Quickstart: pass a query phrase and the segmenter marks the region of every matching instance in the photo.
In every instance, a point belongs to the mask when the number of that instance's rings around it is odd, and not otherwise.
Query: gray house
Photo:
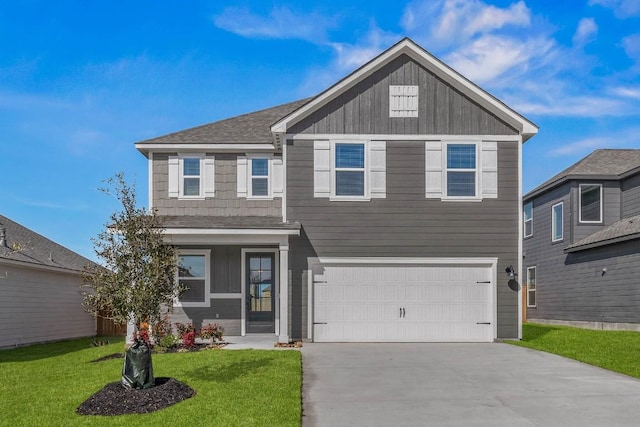
[[[523,283],[527,284],[527,319],[534,322],[565,323],[579,326],[612,329],[629,329],[640,330],[640,150],[626,149],[596,151],[544,183],[524,196],[524,270]]]
[[[180,248],[180,267],[177,279],[190,288],[177,303],[173,321],[216,322],[225,326],[227,335],[271,333],[282,342],[292,339],[337,342],[468,342],[520,337],[520,286],[504,272],[509,267],[519,271],[521,258],[521,144],[537,133],[537,126],[406,38],[314,97],[136,143],[136,148],[149,159],[149,203],[165,220],[166,241]]]
[[[92,336],[96,334],[96,320],[86,313],[82,306],[81,284],[83,267],[91,261],[0,214],[0,348],[11,347],[41,342]]]

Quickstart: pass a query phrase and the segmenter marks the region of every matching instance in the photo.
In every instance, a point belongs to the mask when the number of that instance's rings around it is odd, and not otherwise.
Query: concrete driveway
[[[305,343],[302,349],[303,363],[303,426],[510,426],[640,426],[640,381],[557,356],[504,344],[333,344]]]

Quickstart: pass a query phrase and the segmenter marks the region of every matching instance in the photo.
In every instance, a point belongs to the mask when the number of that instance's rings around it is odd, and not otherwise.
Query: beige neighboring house
[[[83,310],[82,304],[81,284],[83,266],[93,262],[0,214],[0,349],[36,343],[90,336],[96,335],[96,320]]]

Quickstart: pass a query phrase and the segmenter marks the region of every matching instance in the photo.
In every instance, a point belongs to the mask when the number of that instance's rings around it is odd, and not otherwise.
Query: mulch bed
[[[274,343],[274,347],[283,348],[301,348],[302,346],[302,341],[294,341],[296,342],[282,343],[278,342]]]
[[[172,378],[162,377],[155,379],[155,387],[147,389],[127,389],[119,382],[114,382],[107,385],[84,402],[75,411],[82,415],[100,415],[107,416],[131,414],[143,414],[157,411],[173,405],[194,396],[196,393],[191,387]]]

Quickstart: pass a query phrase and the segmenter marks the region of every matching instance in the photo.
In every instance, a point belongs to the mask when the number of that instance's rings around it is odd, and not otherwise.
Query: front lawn
[[[120,380],[123,359],[113,359],[95,363],[90,361],[115,353],[123,352],[123,340],[102,347],[90,347],[90,338],[71,341],[0,351],[0,426],[89,425],[188,425],[299,426],[301,417],[301,354],[297,351],[242,350],[206,350],[201,352],[160,354],[153,354],[154,373],[156,377],[172,377],[192,387],[198,393],[193,397],[166,409],[151,414],[108,417],[96,416],[82,416],[75,413],[76,407],[108,383]]]
[[[511,344],[557,354],[562,356],[638,378],[640,378],[640,333],[629,331],[614,331],[592,330],[560,326],[527,323],[523,325],[523,339],[519,341],[506,341]]]

